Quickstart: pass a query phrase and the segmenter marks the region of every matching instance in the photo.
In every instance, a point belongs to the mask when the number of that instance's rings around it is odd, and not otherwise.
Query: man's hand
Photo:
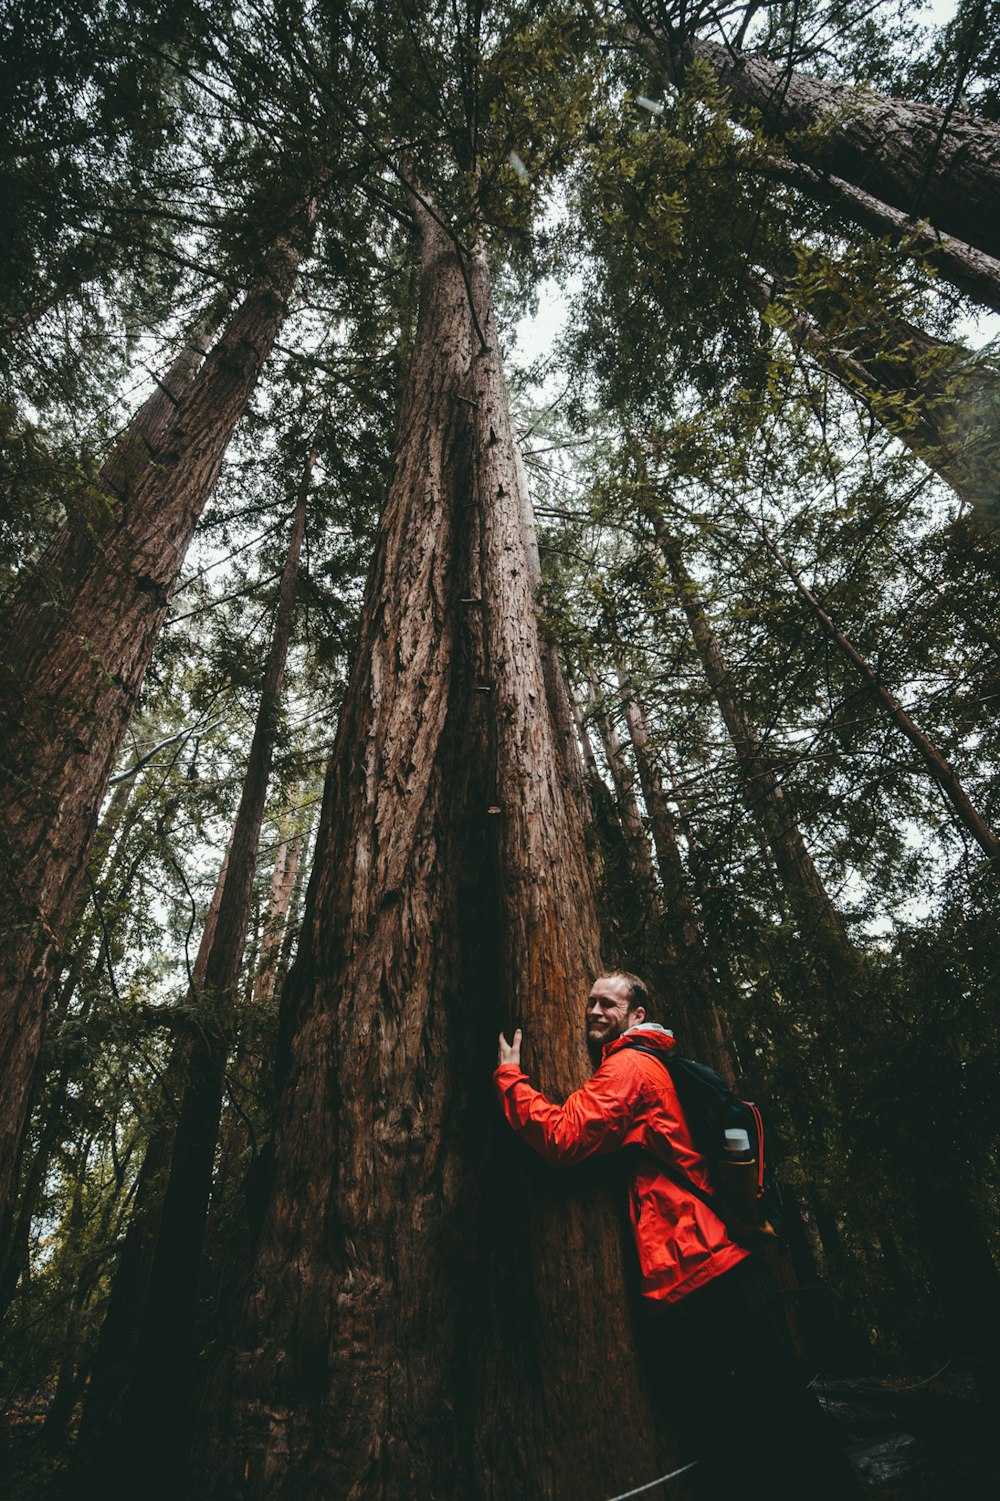
[[[520,1065],[520,1054],[522,1035],[522,1030],[519,1028],[514,1031],[512,1043],[508,1044],[504,1033],[500,1032],[499,1039],[498,1067],[508,1064]]]

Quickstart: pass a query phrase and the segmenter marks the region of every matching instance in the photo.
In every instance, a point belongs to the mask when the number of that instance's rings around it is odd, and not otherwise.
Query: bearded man
[[[585,1009],[586,1044],[596,1068],[590,1080],[560,1106],[534,1089],[520,1065],[521,1029],[509,1044],[501,1033],[495,1083],[507,1122],[545,1161],[561,1166],[628,1148],[630,1221],[639,1263],[641,1294],[658,1350],[654,1366],[669,1388],[669,1408],[680,1416],[698,1462],[698,1488],[706,1498],[768,1497],[770,1501],[846,1501],[863,1493],[848,1461],[831,1436],[817,1402],[801,1381],[778,1291],[759,1258],[737,1242],[713,1208],[709,1164],[694,1143],[666,1063],[675,1046],[674,1034],[650,1018],[650,995],[644,981],[624,971],[602,975],[592,987]]]

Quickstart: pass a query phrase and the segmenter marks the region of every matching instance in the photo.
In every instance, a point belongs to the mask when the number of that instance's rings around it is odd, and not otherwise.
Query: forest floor
[[[872,1501],[996,1501],[1000,1494],[1000,1449],[995,1428],[985,1417],[967,1373],[950,1369],[926,1381],[905,1375],[817,1377],[812,1386],[839,1428],[846,1447]],[[38,1441],[45,1407],[26,1404],[11,1412],[0,1455],[0,1496],[5,1501],[66,1501],[66,1452],[42,1448]]]
[[[867,1492],[880,1501],[995,1501],[1000,1494],[1000,1457],[996,1429],[980,1405],[969,1373],[949,1368],[926,1381],[903,1375],[816,1378],[813,1388],[838,1425]]]

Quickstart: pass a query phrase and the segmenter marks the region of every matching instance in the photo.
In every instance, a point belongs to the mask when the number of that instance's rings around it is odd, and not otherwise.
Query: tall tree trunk
[[[595,677],[591,673],[588,677],[590,710],[598,729],[615,790],[618,811],[634,877],[638,895],[647,907],[651,916],[661,917],[663,908],[661,893],[656,878],[649,841],[634,790],[634,777],[626,759],[624,748]]]
[[[783,276],[773,281],[751,280],[750,295],[763,313],[777,296],[782,329],[793,344],[810,355],[846,389],[864,401],[878,421],[948,484],[981,518],[1000,515],[1000,481],[997,476],[997,457],[1000,450],[1000,389],[995,374],[977,365],[966,350],[931,336],[910,323],[884,320],[875,324],[852,317],[850,307],[836,309],[822,320],[798,309],[794,290]]]
[[[365,595],[361,634],[333,751],[299,951],[283,996],[282,1095],[274,1185],[240,1342],[213,1386],[214,1429],[198,1471],[215,1473],[212,1494],[301,1501],[539,1497],[595,1501],[655,1474],[655,1448],[637,1383],[616,1268],[620,1254],[614,1216],[599,1190],[541,1173],[503,1130],[489,1082],[500,1022],[525,1021],[533,1073],[549,1091],[570,1090],[588,1071],[579,1017],[599,952],[592,894],[574,802],[563,784],[543,683],[518,481],[484,260],[462,262],[430,212],[415,206],[422,253],[420,315],[391,482]],[[628,1441],[617,1447],[584,1418],[597,1379]]]
[[[291,894],[289,918],[286,924],[279,956],[276,997],[283,988],[295,951],[299,935],[302,914],[304,890],[308,873],[307,858],[311,851],[313,839],[315,834],[322,788],[321,784],[314,789],[316,807],[306,805],[306,811],[297,840],[297,853],[295,875]]]
[[[592,739],[581,709],[581,703],[575,694],[571,693],[569,700],[573,717],[575,731],[585,772],[589,777],[599,777],[600,774]]]
[[[276,852],[261,940],[261,958],[252,993],[252,1006],[257,1007],[270,1004],[275,998],[283,940],[297,875],[302,837],[301,831],[292,832],[286,825]]]
[[[539,638],[547,700],[557,743],[564,778],[573,789],[585,818],[589,810],[584,787],[584,768],[577,736],[572,702],[556,643],[540,623]],[[519,488],[524,508],[523,522],[525,555],[530,587],[539,607],[544,609],[543,582],[534,511],[520,450],[515,442],[514,450]]]
[[[842,654],[858,672],[870,694],[918,753],[929,774],[949,803],[958,822],[991,860],[1000,860],[1000,840],[983,815],[971,801],[957,773],[930,738],[914,723],[899,701],[884,684],[876,671],[826,611],[787,558],[764,530],[754,523],[764,543],[791,580],[797,592],[817,621]]]
[[[607,963],[646,973],[650,983],[657,985],[661,976],[653,974],[657,935],[639,912],[660,900],[655,880],[649,880],[649,860],[647,851],[645,880],[636,868],[620,809],[597,760],[593,740],[582,709],[589,700],[588,688],[578,687],[567,691],[583,778],[583,804],[587,846],[597,894],[599,920]]]
[[[668,926],[668,945],[696,1055],[717,1069],[732,1084],[737,1074],[733,1058],[724,1036],[717,1004],[719,987],[710,965],[700,918],[684,869],[672,815],[652,748],[644,706],[624,673],[618,673],[626,719],[651,828],[657,863],[663,888]]]
[[[292,833],[285,819],[285,831],[276,850],[266,914],[262,927],[259,963],[252,983],[246,1024],[241,1028],[235,1056],[230,1066],[233,1093],[238,1098],[253,1094],[259,1098],[262,1093],[262,1064],[258,1019],[262,1011],[268,1011],[275,1000],[280,973],[286,923],[296,884],[302,835],[300,830]],[[231,1194],[239,1192],[238,1169],[243,1155],[253,1141],[251,1129],[241,1109],[233,1108],[224,1124],[212,1192],[212,1218],[225,1211],[225,1205]],[[228,1280],[229,1268],[223,1268],[223,1277]]]
[[[9,1195],[0,1215],[0,1324],[4,1318],[16,1291],[18,1281],[27,1262],[30,1226],[38,1194],[43,1184],[51,1152],[58,1140],[62,1122],[62,1104],[70,1074],[64,1069],[55,1084],[45,1121],[40,1130],[37,1148],[29,1166],[22,1170],[19,1191]],[[92,875],[98,877],[116,836],[132,792],[132,782],[117,786],[102,819],[92,848],[90,864]],[[66,1012],[80,971],[85,967],[82,954],[75,957],[62,984],[55,1010],[57,1020]],[[70,934],[78,933],[92,891],[89,885],[79,890],[68,930]],[[39,1066],[34,1094],[41,1094],[43,1069]],[[89,951],[89,942],[81,945],[84,952]],[[31,1102],[29,1113],[35,1108]]]
[[[4,784],[0,791],[0,868],[7,937],[0,982],[0,1205],[10,1192],[40,1050],[49,987],[86,865],[99,809],[192,533],[218,475],[229,441],[284,319],[301,252],[291,238],[276,241],[265,269],[196,373],[201,351],[188,352],[137,415],[101,473],[97,511],[86,534],[65,527],[5,614],[0,633],[5,671]]]
[[[156,1454],[160,1489],[176,1487],[176,1466],[184,1461],[194,1365],[198,1283],[228,1057],[232,1038],[235,994],[247,936],[260,835],[275,743],[280,725],[282,689],[291,634],[311,478],[317,454],[317,432],[298,488],[256,721],[212,940],[206,957],[200,1005],[202,1020],[190,1053],[137,1340],[120,1435],[112,1446],[115,1473],[124,1475],[127,1490],[141,1458]]]
[[[162,1078],[164,1092],[163,1115],[148,1140],[136,1181],[131,1215],[114,1270],[105,1315],[95,1351],[83,1407],[79,1435],[73,1451],[72,1472],[87,1489],[108,1483],[98,1478],[118,1456],[114,1447],[123,1419],[157,1238],[179,1107],[191,1050],[186,1037],[176,1038]],[[191,970],[187,1004],[194,1004],[203,987],[209,954],[213,943],[232,850],[230,838],[205,917],[198,952]]]
[[[62,1336],[62,1350],[58,1374],[39,1438],[43,1447],[60,1448],[65,1440],[65,1435],[82,1383],[79,1367],[81,1362],[82,1344],[80,1333],[81,1316],[90,1291],[90,1283],[84,1279],[75,1287],[66,1312]],[[68,1216],[68,1236],[76,1245],[82,1242],[86,1228],[86,1218],[83,1207],[84,1184],[87,1178],[86,1162],[92,1142],[90,1138],[79,1153],[73,1178],[74,1186]]]
[[[489,337],[489,348],[474,356],[474,486],[480,534],[479,564],[485,619],[481,669],[491,687],[486,728],[501,818],[490,826],[496,843],[495,888],[499,895],[494,955],[504,1023],[524,1019],[527,1065],[546,1092],[565,1096],[587,1074],[581,1007],[600,962],[597,910],[579,808],[561,780],[556,734],[546,703],[530,578],[520,548],[524,512],[486,262],[480,256],[472,270],[474,321]],[[505,1317],[494,1318],[486,1379],[479,1394],[478,1435],[494,1445],[494,1469],[482,1491],[495,1498],[523,1488],[526,1456],[538,1496],[599,1497],[654,1473],[655,1445],[617,1290],[601,1286],[620,1245],[611,1206],[601,1197],[564,1194],[502,1133],[496,1168],[512,1159],[520,1168],[507,1203],[491,1198],[486,1219],[500,1308],[510,1295],[522,1299],[528,1282],[537,1326],[530,1340]],[[598,1369],[635,1444],[626,1457],[580,1428],[579,1415]],[[573,1267],[572,1295],[553,1269]],[[512,1432],[522,1435],[516,1452],[501,1449]],[[501,1187],[499,1172],[488,1193]]]
[[[762,176],[794,187],[813,198],[838,210],[844,218],[896,243],[906,241],[917,254],[928,259],[940,275],[965,295],[996,312],[1000,312],[1000,260],[977,249],[885,203],[860,187],[801,162],[773,157],[756,168]]]
[[[840,85],[775,64],[767,59],[700,38],[689,41],[686,54],[707,63],[728,91],[733,117],[755,110],[765,131],[781,140],[789,156],[843,179],[913,218],[1000,259],[1000,122],[919,102],[878,95],[856,87]]]
[[[822,937],[833,961],[854,966],[854,953],[839,914],[808,851],[778,777],[741,702],[718,641],[710,625],[698,590],[685,565],[680,546],[655,504],[650,503],[649,512],[655,533],[687,619],[708,681],[716,699],[733,746],[748,807],[763,830],[785,892],[792,907],[814,933]]]

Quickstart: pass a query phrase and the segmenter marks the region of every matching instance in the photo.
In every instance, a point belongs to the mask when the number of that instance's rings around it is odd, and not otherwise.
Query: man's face
[[[629,999],[630,986],[628,981],[617,976],[599,978],[593,986],[587,1001],[585,1013],[587,1044],[592,1056],[599,1058],[605,1044],[621,1036],[624,1032],[644,1019],[645,1012],[643,1007],[630,1008]]]

